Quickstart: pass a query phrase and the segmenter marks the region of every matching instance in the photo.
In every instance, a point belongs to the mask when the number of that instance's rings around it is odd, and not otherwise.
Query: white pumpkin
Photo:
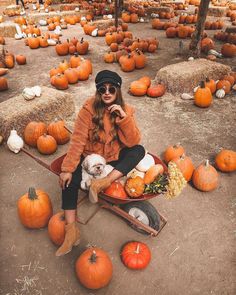
[[[107,17],[108,19],[112,19],[114,17],[110,14],[108,14]]]
[[[39,20],[39,25],[42,26],[46,26],[47,25],[47,21],[42,19],[43,20]]]
[[[22,96],[23,96],[25,100],[30,100],[34,99],[35,95],[34,91],[30,88],[24,88],[23,93],[22,91]]]
[[[17,34],[21,35],[22,33],[21,26],[20,28],[19,24],[15,24],[16,32]]]
[[[81,20],[86,21],[86,17],[84,15],[83,17],[82,15]]]
[[[135,168],[134,169],[130,171],[127,175],[127,178],[136,178],[134,177],[138,176],[142,178],[144,178],[145,174],[145,173],[140,171]]]
[[[188,58],[188,61],[193,61],[194,60],[194,56],[193,58],[192,56]]]
[[[153,157],[149,154],[146,154],[144,157],[138,164],[135,168],[140,171],[142,172],[146,172],[151,166],[155,165],[155,161]]]
[[[16,130],[12,129],[14,130],[11,130],[10,135],[7,141],[8,148],[15,153],[18,153],[24,145],[24,142],[22,138],[18,135]]]
[[[80,10],[79,7],[76,7],[75,10],[77,12]]]
[[[216,92],[216,97],[221,99],[225,97],[225,93],[226,94],[224,89],[222,88],[223,89],[218,89]]]
[[[41,87],[37,85],[37,86],[32,87],[31,89],[35,95],[36,97],[40,97],[42,92],[42,91]]]
[[[93,30],[91,34],[91,36],[96,37],[98,33],[98,29],[97,28]]]
[[[23,38],[23,34],[15,34],[14,38],[15,36],[15,40],[21,40]]]
[[[57,41],[53,39],[47,39],[48,45],[51,46],[55,46],[57,43]]]
[[[211,49],[208,51],[208,55],[213,55],[220,58],[222,57],[222,54],[213,49]]]

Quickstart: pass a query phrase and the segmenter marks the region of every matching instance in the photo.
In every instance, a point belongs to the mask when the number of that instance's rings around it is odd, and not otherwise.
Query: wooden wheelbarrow
[[[98,208],[85,221],[78,219],[78,222],[82,224],[87,224],[92,217],[97,213],[100,208],[103,208],[111,211],[115,214],[125,219],[131,227],[135,230],[144,234],[149,234],[152,236],[157,236],[163,228],[167,222],[165,218],[160,214],[152,204],[148,202],[148,200],[155,197],[160,196],[160,194],[144,194],[137,199],[121,199],[109,196],[101,192],[98,197]],[[66,154],[63,155],[56,159],[49,165],[29,152],[27,149],[23,148],[22,151],[31,157],[41,165],[53,173],[59,176],[61,172],[61,165],[64,158]],[[163,165],[165,171],[167,171],[166,165],[156,156],[152,155],[155,161],[155,164],[159,164]],[[89,198],[85,194],[78,202],[78,207],[85,201]]]

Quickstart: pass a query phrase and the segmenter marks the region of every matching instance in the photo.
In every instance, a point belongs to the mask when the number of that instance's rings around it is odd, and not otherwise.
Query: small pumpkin
[[[129,91],[132,95],[137,96],[142,96],[146,94],[147,90],[147,85],[143,82],[139,80],[137,81],[133,81],[130,85]]]
[[[144,182],[146,185],[152,183],[158,175],[163,173],[164,171],[164,169],[162,165],[161,164],[157,164],[149,168],[145,174],[144,178]]]
[[[47,132],[47,127],[45,123],[42,122],[30,121],[25,128],[24,133],[24,142],[30,146],[35,147],[37,146],[37,141],[40,136]]]
[[[232,57],[236,56],[236,45],[228,43],[225,43],[221,48],[221,54],[222,52],[223,56],[228,57]]]
[[[76,274],[78,278],[82,285],[89,289],[99,289],[108,285],[112,277],[113,269],[112,261],[108,255],[105,251],[101,249],[96,247],[92,247],[84,251],[79,257],[76,262],[75,267]]]
[[[46,134],[44,134],[40,136],[37,141],[37,147],[38,151],[42,154],[49,155],[55,152],[57,148],[57,143],[55,139],[51,136]]]
[[[144,179],[138,176],[135,176],[137,177],[127,179],[126,183],[125,184],[125,190],[129,196],[129,197],[133,198],[137,198],[141,196],[142,196],[143,192],[144,192],[145,186]]]
[[[63,144],[67,143],[70,139],[70,134],[66,128],[65,130],[65,122],[61,120],[57,121],[56,119],[55,121],[49,124],[47,130],[48,134],[54,137],[58,145],[59,144]]]
[[[0,91],[3,91],[8,89],[8,83],[6,78],[4,77],[0,77]]]
[[[64,242],[65,236],[65,219],[64,212],[58,212],[51,217],[48,224],[48,232],[50,240],[56,245],[60,246]]]
[[[78,74],[76,70],[77,69],[71,68],[69,68],[65,70],[64,74],[67,79],[69,84],[74,84],[78,82]]]
[[[126,243],[122,248],[121,253],[121,259],[125,266],[131,269],[135,270],[139,270],[144,269],[147,267],[151,260],[151,252],[149,248],[145,243],[134,241]]]
[[[87,54],[89,46],[89,43],[82,38],[81,39],[78,43],[77,41],[76,47],[77,51],[80,55],[84,55]]]
[[[127,199],[128,197],[128,196],[122,184],[118,181],[114,181],[104,192],[105,194],[110,196],[111,197],[117,198],[120,199]]]
[[[146,84],[147,88],[150,87],[151,83],[151,81],[150,77],[146,76],[143,76],[143,77],[138,80],[138,81],[143,82]]]
[[[26,57],[23,55],[16,55],[16,61],[18,65],[22,65],[26,64]]]
[[[52,76],[50,82],[51,80],[51,84],[55,87],[60,90],[64,90],[68,88],[68,81],[65,75],[61,74],[57,74],[57,75]]]
[[[192,180],[194,187],[201,191],[207,192],[216,189],[218,185],[218,174],[216,170],[213,166],[209,164],[209,160],[205,160],[207,161],[203,164],[202,164],[195,169],[193,174],[192,176]]]
[[[199,88],[198,88],[194,94],[194,102],[198,107],[205,108],[210,106],[212,102],[212,97],[211,90],[207,87],[205,87],[205,83],[202,81]]]
[[[208,87],[211,91],[212,94],[214,94],[216,90],[216,84],[214,80],[213,79],[209,79],[207,76],[205,83],[205,87]]]
[[[236,171],[236,151],[224,149],[218,153],[215,158],[215,162],[217,169],[218,169],[223,172],[231,172]]]
[[[18,215],[21,222],[25,227],[33,229],[37,229],[45,227],[48,223],[49,220],[52,215],[53,211],[52,210],[52,205],[49,197],[44,191],[40,190],[35,190],[35,189],[31,187],[28,192],[19,198],[17,202]]]
[[[177,157],[178,157],[182,156],[185,152],[184,148],[178,143],[178,144],[172,146],[168,146],[164,152],[164,161],[167,163],[173,159]]]
[[[152,98],[159,97],[160,97],[164,95],[166,90],[165,85],[163,84],[156,84],[158,85],[150,86],[147,90],[147,95],[150,97],[154,97]]]
[[[216,89],[218,90],[219,89],[224,89],[225,93],[227,94],[229,93],[231,89],[231,85],[229,81],[227,80],[219,80],[216,85]]]

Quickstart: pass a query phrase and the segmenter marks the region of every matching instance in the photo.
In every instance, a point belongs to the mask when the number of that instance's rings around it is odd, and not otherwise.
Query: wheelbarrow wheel
[[[151,227],[157,231],[159,230],[160,222],[160,217],[156,209],[152,204],[147,201],[139,201],[135,202],[131,202],[123,205],[120,207],[130,215],[146,225],[150,226]],[[137,226],[130,222],[127,223],[135,230],[143,234],[148,234],[146,231]]]

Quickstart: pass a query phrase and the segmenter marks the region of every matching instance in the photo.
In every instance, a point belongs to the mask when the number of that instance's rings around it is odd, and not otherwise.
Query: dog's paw
[[[85,181],[81,181],[81,185],[80,183],[81,189],[86,190],[87,190],[86,183]]]

